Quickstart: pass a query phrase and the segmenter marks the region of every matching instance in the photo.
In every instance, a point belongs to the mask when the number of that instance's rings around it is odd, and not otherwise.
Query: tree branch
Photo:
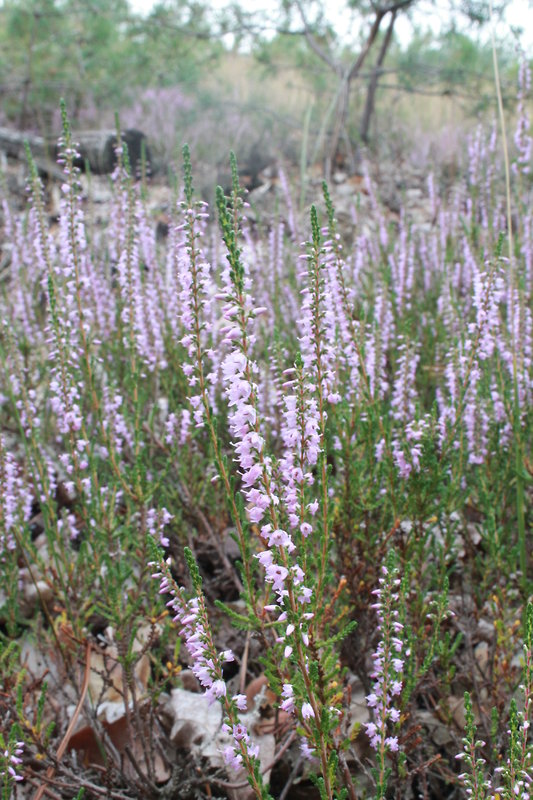
[[[303,32],[306,40],[313,51],[318,57],[330,66],[330,67],[335,73],[340,74],[340,65],[321,46],[314,35],[312,34],[311,29],[308,23],[300,0],[295,0],[295,3],[300,15],[304,28]]]
[[[392,35],[397,14],[396,9],[391,15],[389,24],[379,52],[377,60],[373,69],[368,87],[367,94],[361,127],[361,137],[363,141],[367,142],[371,118],[373,113],[375,97],[381,70],[384,61],[392,39]]]
[[[365,44],[364,46],[346,73],[346,79],[349,84],[360,70],[378,34],[381,23],[387,12],[383,12],[377,9],[375,18]]]

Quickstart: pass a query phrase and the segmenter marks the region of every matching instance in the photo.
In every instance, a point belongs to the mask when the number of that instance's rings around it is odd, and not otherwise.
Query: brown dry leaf
[[[291,716],[282,709],[276,709],[275,706],[280,700],[268,687],[266,675],[262,674],[249,683],[246,692],[248,715],[253,715],[254,720],[249,729],[258,736],[263,736],[277,732],[286,727],[290,722]]]
[[[349,717],[354,726],[362,727],[366,723],[370,721],[370,713],[366,698],[365,690],[361,681],[357,680],[352,686],[351,691],[351,698],[349,710]]]
[[[207,759],[213,769],[226,766],[221,751],[232,742],[232,737],[221,730],[223,716],[219,702],[210,705],[207,696],[176,687],[164,703],[162,710],[167,715],[172,726],[170,736],[173,743],[178,747],[188,749],[198,757]],[[257,710],[240,716],[240,720],[252,734],[253,743],[259,746],[259,759],[263,769],[270,766],[274,760],[275,748],[275,736],[271,733],[263,735],[256,732],[260,716]],[[234,800],[248,800],[248,785],[246,789],[234,789],[230,795]],[[241,782],[245,780],[243,771],[235,772],[228,769],[231,782]],[[264,775],[267,782],[270,774],[268,770]]]
[[[259,717],[259,720],[255,723],[251,729],[256,736],[263,736],[277,732],[278,734],[291,725],[291,715],[282,709],[277,710],[277,716],[272,708],[272,713],[265,717]]]
[[[246,694],[247,706],[250,710],[254,709],[256,703],[259,703],[260,707],[267,705],[273,706],[277,699],[275,694],[270,690],[268,688],[268,682],[265,675],[261,674],[250,682],[247,687],[245,694]]]
[[[431,711],[419,709],[417,712],[417,720],[426,728],[431,739],[438,747],[445,747],[453,743],[454,739],[449,726],[440,720],[436,714]]]
[[[94,730],[91,726],[85,726],[73,734],[70,739],[68,745],[68,750],[74,750],[80,753],[83,766],[87,767],[92,764],[97,765],[104,765],[103,748],[105,746],[99,744],[98,739]]]
[[[48,687],[43,710],[42,724],[45,727],[53,721],[58,729],[66,728],[79,698],[77,689],[65,675],[65,666],[60,650],[54,640],[48,638],[49,632],[40,631],[37,635],[26,633],[19,639],[20,649],[20,665],[25,674],[23,686],[38,697],[45,681]],[[35,718],[36,706],[32,703],[28,711],[30,718]]]
[[[125,715],[110,724],[104,720],[102,724],[117,751],[124,757],[122,768],[126,776],[132,779],[139,778],[126,752],[128,750],[136,765],[144,775],[148,775],[145,750],[142,742],[150,742],[149,725],[140,709],[144,726],[142,731],[129,732]],[[87,768],[91,765],[104,765],[105,744],[100,742],[96,733],[92,726],[85,726],[72,735],[67,749],[74,750],[80,753],[83,765]],[[170,771],[166,766],[161,755],[157,751],[153,758],[153,778],[156,783],[165,783],[170,777]]]
[[[122,697],[120,691],[122,687],[122,682],[120,673],[120,669],[117,658],[118,654],[114,645],[111,645],[104,650],[92,650],[90,656],[91,671],[88,692],[93,705],[99,706],[103,701],[105,696],[106,700],[116,700]]]
[[[222,724],[222,711],[218,702],[210,705],[206,696],[179,688],[172,690],[163,707],[163,711],[170,719],[172,726],[170,736],[172,742],[177,746],[196,750],[202,756],[211,758],[218,754],[218,750],[214,746]]]
[[[105,649],[91,651],[91,669],[88,692],[93,704],[97,706],[97,712],[100,719],[104,718],[108,724],[114,723],[125,715],[124,702],[124,690],[122,669],[119,662],[117,646],[114,642],[114,631],[110,628],[106,628],[106,636],[110,643]],[[134,675],[139,699],[145,696],[150,675],[150,664],[148,656],[145,652],[137,662],[134,669]],[[134,652],[141,652],[148,635],[148,628],[139,629],[133,648]]]
[[[51,678],[54,683],[60,682],[62,672],[60,655],[54,648],[48,648],[44,649],[42,643],[40,646],[32,635],[29,634],[20,640],[20,659],[21,665],[33,679],[38,680],[45,677],[49,682]]]
[[[465,728],[466,721],[465,710],[465,704],[464,697],[458,697],[450,694],[449,701],[450,709],[452,713],[453,718],[457,724],[461,729]]]
[[[475,645],[474,652],[474,656],[479,670],[482,676],[485,677],[487,673],[487,669],[489,665],[490,654],[489,650],[489,646],[487,642],[483,641]]]
[[[54,628],[56,632],[56,636],[58,640],[70,654],[74,655],[78,652],[79,646],[79,642],[74,634],[74,631],[71,624],[67,621],[65,613],[54,619]]]
[[[27,617],[32,616],[37,605],[44,603],[48,604],[53,600],[54,594],[53,586],[43,573],[43,569],[45,569],[49,562],[48,543],[45,534],[41,533],[34,541],[34,546],[37,552],[37,556],[32,564],[31,573],[27,566],[22,566],[19,571],[19,579],[22,590],[20,601],[22,614]]]
[[[465,705],[464,696],[460,696],[451,694],[448,699],[450,711],[455,722],[460,729],[464,730],[466,724]],[[479,707],[477,703],[473,702],[474,723],[478,726],[481,720]]]

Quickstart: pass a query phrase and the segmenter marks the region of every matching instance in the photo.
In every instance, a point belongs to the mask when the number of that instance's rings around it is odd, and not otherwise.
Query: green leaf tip
[[[189,145],[185,143],[182,149],[183,164],[184,184],[185,195],[189,208],[192,204],[193,195],[194,191],[192,177],[192,170],[190,150]]]

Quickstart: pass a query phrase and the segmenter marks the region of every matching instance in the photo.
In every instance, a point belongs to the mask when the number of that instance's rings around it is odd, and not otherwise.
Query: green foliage
[[[42,133],[56,135],[54,112],[59,94],[66,98],[73,117],[94,116],[133,103],[144,88],[178,86],[186,89],[196,85],[198,79],[213,63],[221,49],[217,41],[211,39],[211,25],[204,5],[183,0],[156,5],[145,18],[132,13],[128,0],[119,0],[111,4],[104,0],[88,0],[82,3],[70,0],[6,0],[0,8],[0,82],[8,91],[3,110],[7,118],[22,128],[38,128]]]
[[[397,72],[398,84],[402,89],[415,92],[419,91],[452,96],[459,95],[469,99],[469,113],[476,115],[488,109],[493,104],[492,65],[492,53],[491,46],[452,25],[450,29],[436,37],[428,32],[417,32],[404,48],[394,48],[390,61],[391,67]],[[502,49],[499,56],[503,73],[509,78],[516,58],[511,49]]]

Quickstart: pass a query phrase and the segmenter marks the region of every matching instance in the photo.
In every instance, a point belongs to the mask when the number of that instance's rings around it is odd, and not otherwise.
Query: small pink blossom
[[[247,700],[246,695],[242,694],[234,695],[232,699],[235,701],[237,708],[241,711],[246,711],[247,707]]]

